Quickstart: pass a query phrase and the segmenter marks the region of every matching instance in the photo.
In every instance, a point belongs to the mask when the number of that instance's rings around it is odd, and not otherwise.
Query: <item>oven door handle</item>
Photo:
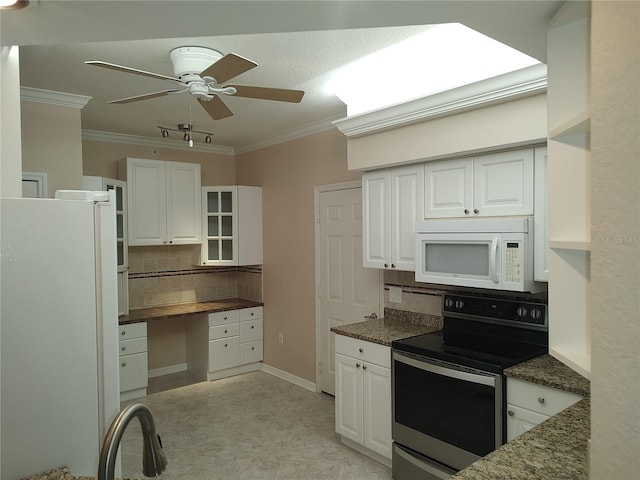
[[[496,379],[495,375],[474,373],[468,371],[455,369],[435,364],[425,360],[419,360],[394,352],[393,357],[394,360],[434,374],[443,375],[452,378],[479,384],[495,387],[496,383]]]

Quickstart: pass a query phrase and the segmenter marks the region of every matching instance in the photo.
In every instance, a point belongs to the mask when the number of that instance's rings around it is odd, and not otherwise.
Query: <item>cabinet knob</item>
[[[253,311],[250,315],[253,316],[254,316],[254,315]]]
[[[174,241],[169,241],[169,244],[172,244],[173,242]]]
[[[362,368],[364,369],[362,370],[364,370],[368,369],[367,368],[366,364],[365,366],[364,364]]]
[[[228,344],[223,345],[225,346],[226,349],[228,345]]]
[[[251,328],[252,329],[254,329],[256,327],[252,325]]]
[[[225,330],[224,333],[228,333],[228,330]]]
[[[474,209],[474,214],[479,214],[479,209]]]
[[[121,366],[124,367],[126,367],[127,363],[126,365],[126,362],[122,362]]]
[[[126,351],[126,346],[122,346],[121,349],[121,351]]]
[[[121,333],[121,334],[123,337],[126,333],[127,332],[123,330]]]
[[[395,264],[391,264],[391,268],[395,268],[396,267]]]
[[[509,416],[513,417],[515,414],[516,413],[512,410],[508,410],[508,412],[507,412]]]
[[[388,268],[388,264],[386,262],[384,265],[385,268]]]
[[[465,209],[464,212],[465,214],[469,214],[469,212],[470,214],[469,209]]]
[[[167,240],[163,241],[163,245],[164,244],[168,243],[165,241]]]
[[[252,347],[251,350],[254,351],[255,349],[255,347]]]
[[[537,399],[540,404],[544,404],[545,402],[545,398],[543,397],[538,397],[538,399]]]
[[[359,348],[359,353],[363,353],[364,349],[363,351],[363,348]]]
[[[356,363],[356,368],[360,368],[361,365],[358,363]]]

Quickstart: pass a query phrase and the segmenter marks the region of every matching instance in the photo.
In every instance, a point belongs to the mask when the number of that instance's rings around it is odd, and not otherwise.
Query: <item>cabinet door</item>
[[[128,229],[130,246],[159,245],[166,243],[166,191],[165,162],[153,160],[139,159],[127,159],[128,208]]]
[[[209,341],[209,371],[213,371],[220,370],[236,366],[240,364],[240,348],[239,337],[232,337],[216,340]]]
[[[548,282],[548,266],[547,262],[548,252],[548,228],[547,224],[548,212],[548,202],[547,187],[548,183],[547,164],[547,146],[534,148],[534,187],[535,191],[534,196],[534,281]]]
[[[206,265],[237,265],[238,247],[237,241],[238,225],[236,213],[237,197],[237,189],[234,185],[229,187],[206,187],[202,189],[204,241],[202,247],[202,263]]]
[[[366,173],[362,178],[363,204],[363,266],[382,269],[389,268],[391,251],[391,230],[390,226],[391,210],[391,174],[388,170]]]
[[[508,404],[507,407],[507,441],[510,441],[534,427],[549,418],[548,416]]]
[[[392,457],[391,414],[391,388],[390,369],[371,364],[364,364],[363,369],[363,385],[364,391],[363,396],[364,446],[388,458]]]
[[[127,203],[126,188],[126,182],[104,178],[103,181],[103,188],[108,191],[114,189],[116,204],[116,230],[117,260],[118,272],[123,272],[127,270],[128,263],[127,224],[127,220],[126,207]]]
[[[424,165],[424,219],[434,218],[457,217],[471,217],[473,210],[473,159],[459,159],[434,162],[429,162]]]
[[[172,244],[196,244],[201,242],[201,177],[199,164],[176,162],[166,162],[166,193],[167,241]]]
[[[117,272],[117,286],[118,314],[119,316],[129,314],[128,284],[128,271],[122,272]]]
[[[473,159],[473,190],[474,216],[533,215],[533,184],[534,180],[533,159],[533,149],[526,149],[481,156]]]
[[[362,411],[363,393],[363,385],[362,364],[355,359],[338,354],[336,354],[335,376],[336,380],[335,391],[335,412],[336,432],[343,436],[361,444],[363,443],[363,415]]]
[[[391,268],[407,271],[415,271],[415,222],[424,218],[423,209],[423,186],[424,182],[422,165],[413,165],[408,167],[393,169],[391,173],[391,256]]]
[[[119,358],[120,366],[119,365],[120,392],[124,392],[144,388],[148,385],[147,352],[128,355]]]

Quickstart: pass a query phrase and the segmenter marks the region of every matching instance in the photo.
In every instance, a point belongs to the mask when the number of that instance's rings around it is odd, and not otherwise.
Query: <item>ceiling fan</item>
[[[173,49],[170,53],[170,58],[173,64],[175,77],[168,76],[101,61],[86,61],[85,64],[121,71],[177,83],[181,88],[160,91],[109,101],[110,104],[122,104],[155,98],[167,95],[187,92],[195,96],[200,104],[215,121],[234,115],[221,99],[219,95],[224,95],[295,103],[300,103],[305,91],[241,85],[222,85],[227,81],[257,66],[257,63],[233,53],[223,55],[219,52],[210,48],[186,46]]]

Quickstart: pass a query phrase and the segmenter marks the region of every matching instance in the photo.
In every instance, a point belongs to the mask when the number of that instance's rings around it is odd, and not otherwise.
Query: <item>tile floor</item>
[[[334,398],[325,394],[317,394],[266,373],[258,371],[212,382],[199,382],[185,373],[151,380],[148,396],[138,400],[148,405],[153,413],[169,464],[167,469],[160,478],[170,479],[213,480],[219,479],[240,480],[314,480],[318,479],[371,480],[391,480],[390,469],[343,445],[334,430]],[[122,442],[123,477],[142,478],[142,442],[138,423],[134,421],[129,425]],[[163,390],[177,383],[181,388]]]

